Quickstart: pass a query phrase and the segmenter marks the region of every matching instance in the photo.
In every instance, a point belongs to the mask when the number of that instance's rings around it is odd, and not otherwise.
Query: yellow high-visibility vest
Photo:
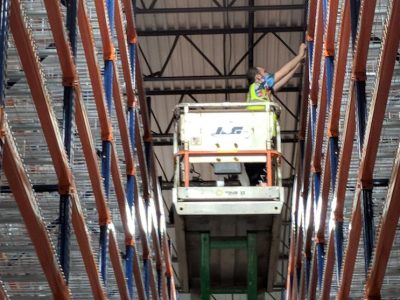
[[[272,102],[272,100],[270,96],[271,92],[266,90],[265,88],[261,89],[262,95],[263,96],[258,96],[255,89],[256,85],[255,83],[252,83],[249,88],[249,91],[247,95],[247,102],[252,102],[250,103],[259,102],[264,102],[264,101],[268,102]],[[265,108],[265,106],[258,106],[252,105],[254,106],[248,106],[247,109],[250,110],[256,110],[254,111],[264,110]]]
[[[258,96],[256,92],[255,85],[255,83],[252,83],[249,87],[249,91],[247,95],[247,102],[251,103],[264,102],[273,102],[272,98],[269,96],[271,96],[271,92],[266,90],[265,88],[261,89],[262,93],[262,96]],[[274,112],[273,117],[273,130],[272,134],[275,138],[276,135],[277,127],[277,116]],[[250,106],[248,106],[247,109],[253,111],[258,111],[265,110],[265,106],[261,105],[260,106],[254,105]]]

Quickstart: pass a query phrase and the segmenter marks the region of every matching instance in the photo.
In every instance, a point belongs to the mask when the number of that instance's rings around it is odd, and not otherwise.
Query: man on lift
[[[263,67],[251,67],[247,73],[247,77],[249,84],[249,91],[247,95],[247,102],[253,103],[258,102],[273,101],[272,96],[273,93],[279,91],[293,76],[297,69],[303,61],[306,55],[306,46],[303,42],[299,47],[298,54],[275,73],[267,73]],[[265,163],[245,163],[245,168],[248,175],[251,186],[256,186],[262,178],[261,177],[264,173]],[[263,110],[265,106],[259,106],[253,105],[248,107],[248,110]],[[275,129],[272,136],[276,135]],[[274,115],[275,119],[274,122],[276,122],[276,115]]]

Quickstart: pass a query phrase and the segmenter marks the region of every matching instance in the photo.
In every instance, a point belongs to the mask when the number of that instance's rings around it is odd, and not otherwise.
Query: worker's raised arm
[[[299,51],[297,55],[280,69],[276,72],[275,73],[275,82],[276,84],[280,81],[285,77],[287,82],[290,78],[286,78],[286,76],[291,74],[293,76],[294,72],[292,71],[295,70],[300,62],[305,58],[306,52],[306,46],[303,42],[299,47]]]
[[[275,92],[277,92],[292,78],[299,66],[301,66],[301,60],[291,71],[278,81],[274,83],[273,90]]]

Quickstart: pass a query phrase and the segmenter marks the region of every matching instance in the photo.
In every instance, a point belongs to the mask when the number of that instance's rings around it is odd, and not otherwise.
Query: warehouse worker
[[[273,102],[272,93],[280,90],[293,76],[298,67],[301,65],[306,55],[306,46],[303,42],[299,47],[298,54],[275,73],[267,73],[265,69],[261,67],[251,67],[247,73],[247,77],[249,84],[249,91],[247,95],[247,102],[251,103],[264,102]],[[264,174],[265,163],[245,163],[245,168],[249,177],[250,185],[255,186],[264,178],[260,177]],[[255,111],[264,110],[265,106],[252,105],[247,107],[247,109]],[[274,113],[273,131],[271,136],[276,137],[276,126],[277,116]]]
[[[264,68],[260,67],[252,67],[248,70],[247,74],[247,78],[249,83],[249,91],[247,97],[248,102],[272,101],[271,94],[280,90],[293,76],[298,67],[300,66],[306,55],[306,46],[303,42],[299,48],[298,54],[291,60],[275,73],[267,73]]]

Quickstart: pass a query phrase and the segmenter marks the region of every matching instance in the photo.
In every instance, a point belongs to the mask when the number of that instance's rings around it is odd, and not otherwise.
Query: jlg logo
[[[216,131],[213,135],[220,135],[237,134],[241,134],[243,130],[243,127],[232,127],[229,132],[229,130],[226,130],[222,127],[218,127]]]

